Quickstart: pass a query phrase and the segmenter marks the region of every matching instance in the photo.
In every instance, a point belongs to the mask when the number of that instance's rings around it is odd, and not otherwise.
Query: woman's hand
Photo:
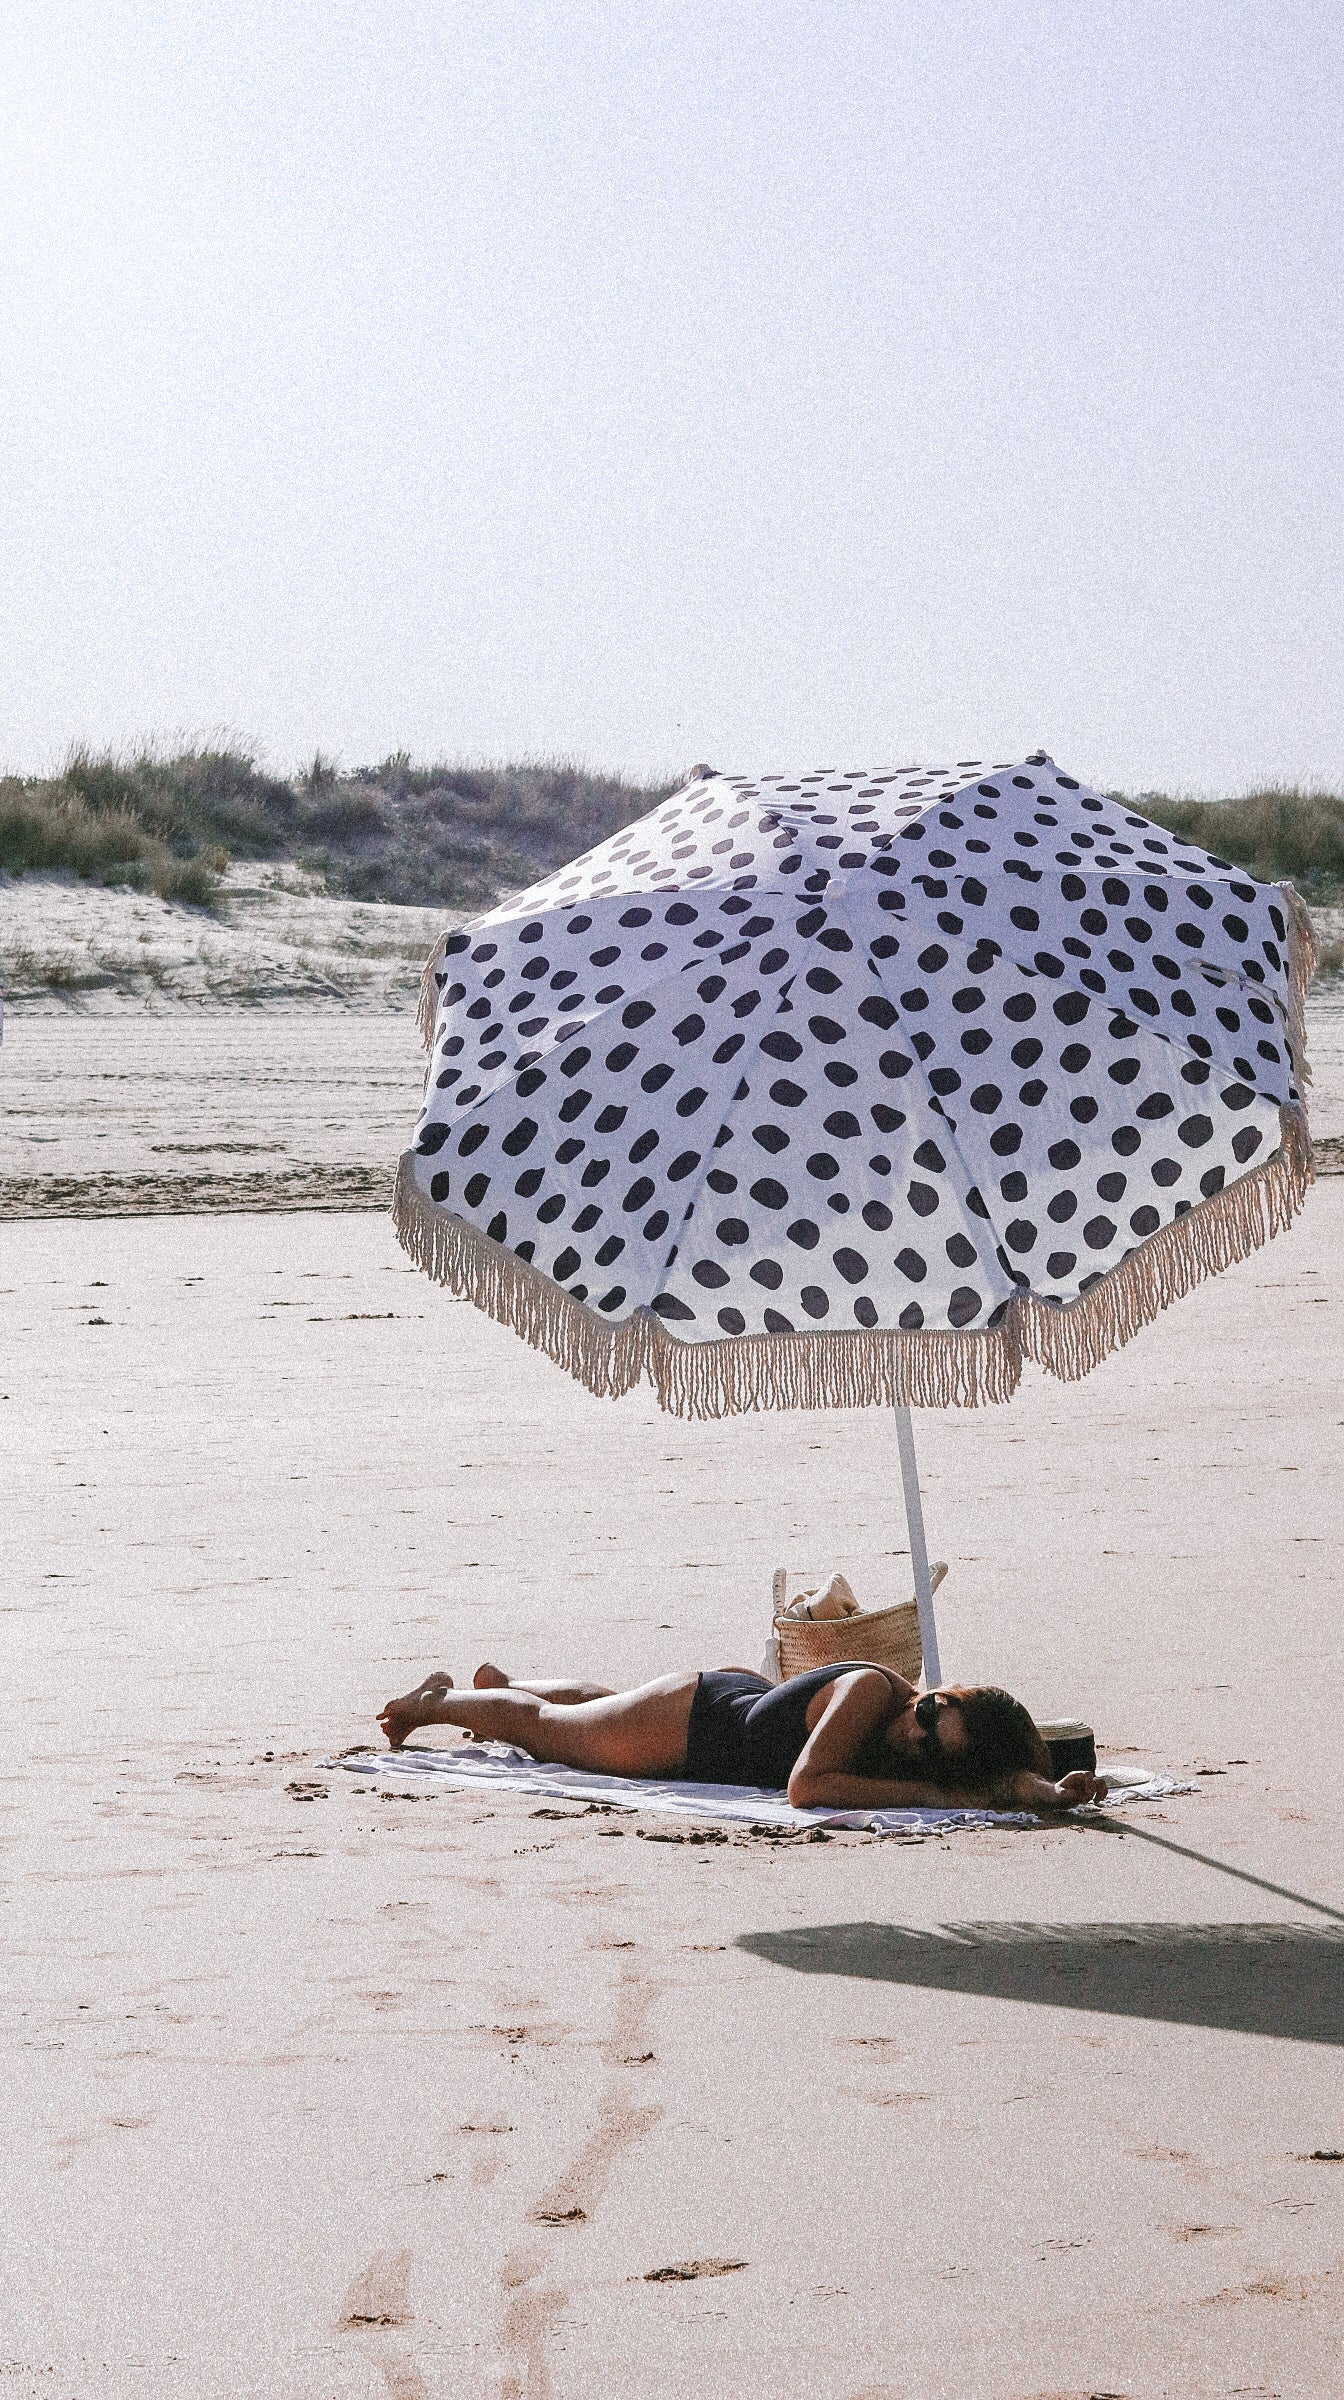
[[[1075,1770],[1055,1783],[1026,1770],[1014,1779],[1014,1796],[1023,1807],[1035,1810],[1055,1810],[1066,1809],[1105,1799],[1107,1790],[1105,1778],[1087,1770]]]
[[[1105,1777],[1088,1770],[1074,1770],[1055,1784],[1056,1806],[1071,1807],[1082,1804],[1103,1801],[1108,1793]]]

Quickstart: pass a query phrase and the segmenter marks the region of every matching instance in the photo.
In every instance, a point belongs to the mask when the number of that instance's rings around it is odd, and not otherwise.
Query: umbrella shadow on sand
[[[858,1922],[743,1934],[737,1946],[764,1960],[808,1974],[841,1976],[905,1986],[1338,2045],[1344,2042],[1344,1929],[1288,1924],[1092,1923],[1088,1924],[970,1923],[927,1929],[875,1922]]]

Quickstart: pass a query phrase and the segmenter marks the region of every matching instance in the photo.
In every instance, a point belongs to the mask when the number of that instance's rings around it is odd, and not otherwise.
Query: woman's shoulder
[[[827,1671],[834,1677],[864,1676],[879,1680],[894,1698],[900,1697],[907,1687],[902,1679],[898,1679],[893,1672],[877,1662],[856,1660],[839,1662]]]
[[[882,1670],[862,1661],[840,1662],[797,1679],[799,1701],[805,1703],[809,1726],[815,1725],[820,1715],[834,1705],[844,1707],[852,1700],[861,1718],[879,1731],[895,1712],[898,1697]]]
[[[803,1671],[787,1679],[784,1685],[779,1688],[811,1695],[844,1679],[862,1676],[880,1678],[889,1690],[895,1689],[885,1670],[869,1662],[853,1660],[831,1662]]]

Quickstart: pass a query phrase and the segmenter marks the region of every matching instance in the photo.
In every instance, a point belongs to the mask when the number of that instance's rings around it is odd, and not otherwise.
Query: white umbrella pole
[[[941,1669],[911,1412],[907,1406],[898,1406],[895,1413],[903,1486],[923,1658],[924,1682],[929,1689],[941,1683]]]

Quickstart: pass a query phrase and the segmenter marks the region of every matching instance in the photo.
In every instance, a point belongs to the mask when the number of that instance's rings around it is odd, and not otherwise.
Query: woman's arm
[[[1027,1770],[1019,1773],[997,1792],[952,1789],[929,1782],[855,1774],[852,1765],[869,1738],[892,1714],[892,1684],[883,1671],[859,1668],[837,1680],[794,1766],[788,1785],[789,1802],[798,1807],[900,1807],[1011,1808],[1053,1813],[1106,1797],[1105,1779],[1080,1769],[1056,1783]]]
[[[859,1668],[837,1679],[793,1767],[787,1793],[792,1805],[846,1807],[935,1805],[946,1796],[927,1783],[854,1774],[852,1764],[874,1732],[890,1718],[904,1703],[901,1694],[914,1691],[900,1679],[873,1668]]]
[[[798,1807],[938,1807],[962,1809],[1016,1810],[1055,1814],[1092,1801],[1105,1801],[1106,1779],[1078,1770],[1056,1783],[1026,1771],[1012,1778],[1010,1787],[996,1792],[951,1788],[930,1783],[869,1777],[842,1772],[800,1774],[801,1756],[787,1787],[789,1800]]]
[[[955,1793],[931,1783],[899,1780],[846,1773],[810,1777],[800,1783],[796,1767],[788,1787],[788,1798],[795,1807],[871,1808],[934,1807],[966,1808],[991,1805],[984,1795]]]

